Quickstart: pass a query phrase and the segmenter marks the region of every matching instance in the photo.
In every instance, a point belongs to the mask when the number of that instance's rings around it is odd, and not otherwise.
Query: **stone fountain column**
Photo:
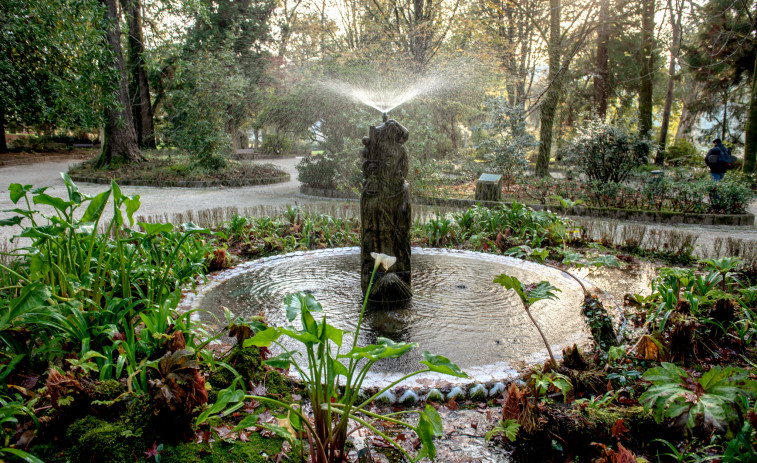
[[[364,146],[362,156],[364,177],[361,194],[361,283],[363,294],[367,291],[374,265],[374,260],[371,256],[372,251],[396,257],[397,261],[388,272],[377,272],[369,300],[382,302],[405,300],[410,298],[411,269],[410,262],[410,224],[411,216],[408,184],[405,179],[408,171],[408,161],[406,149],[403,145],[408,139],[409,131],[393,119],[387,120],[385,115],[383,124],[370,127],[369,136],[362,139]]]

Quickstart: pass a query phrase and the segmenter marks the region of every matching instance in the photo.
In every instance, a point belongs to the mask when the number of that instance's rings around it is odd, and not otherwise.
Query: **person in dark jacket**
[[[710,149],[705,157],[705,164],[710,168],[711,176],[714,181],[719,181],[723,179],[726,171],[731,167],[731,163],[730,156],[727,149],[722,143],[720,139],[717,138],[713,140],[714,147]]]

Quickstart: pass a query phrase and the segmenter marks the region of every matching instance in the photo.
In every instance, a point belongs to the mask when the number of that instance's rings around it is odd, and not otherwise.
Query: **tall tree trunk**
[[[0,153],[7,153],[8,151],[6,140],[5,122],[4,115],[4,108],[0,103]]]
[[[728,132],[727,128],[728,118],[728,103],[730,91],[727,88],[724,92],[723,105],[723,117],[721,125],[721,133],[720,137],[722,141],[726,141],[726,136]]]
[[[743,169],[745,173],[753,173],[755,170],[755,166],[757,158],[757,61],[755,61],[755,67],[752,76],[751,96],[747,114],[747,118],[745,128],[744,164]]]
[[[681,29],[682,4],[678,7],[674,9],[672,0],[668,0],[668,7],[670,14],[671,27],[673,32],[670,53],[668,73],[668,78],[665,103],[663,112],[658,140],[658,149],[654,164],[662,165],[665,158],[666,143],[668,135],[669,122],[671,113],[674,94],[674,88],[676,76],[676,65],[678,57]]]
[[[698,121],[699,117],[699,112],[690,108],[695,107],[702,89],[702,84],[691,78],[685,78],[683,85],[683,106],[679,120],[678,127],[676,131],[675,140],[677,141],[685,139],[692,132]]]
[[[133,99],[135,124],[139,145],[145,148],[155,148],[156,144],[154,135],[153,114],[150,98],[150,93],[144,57],[145,52],[141,14],[141,0],[120,0],[122,9],[127,19],[129,31],[128,36],[129,66],[132,77],[131,81],[134,85],[130,93]]]
[[[594,96],[597,113],[598,118],[603,122],[605,121],[608,101],[609,68],[608,64],[609,60],[609,55],[607,47],[609,40],[610,29],[609,24],[609,0],[602,0],[600,6],[600,22],[597,39],[596,64],[596,73],[594,79]]]
[[[535,169],[536,176],[545,177],[549,175],[549,166],[552,144],[553,127],[554,119],[562,88],[562,79],[560,71],[561,51],[561,29],[560,25],[561,9],[561,0],[550,0],[550,34],[548,46],[549,69],[548,74],[548,88],[540,108],[540,144]]]
[[[140,162],[144,159],[139,149],[132,116],[130,100],[128,94],[127,78],[120,41],[120,31],[116,0],[99,0],[104,7],[104,30],[106,45],[112,50],[112,62],[103,62],[108,71],[115,70],[118,81],[117,96],[119,105],[108,106],[105,112],[105,134],[103,142],[102,151],[97,163],[98,168],[109,164],[117,159],[124,162]]]
[[[638,127],[639,135],[644,138],[651,139],[653,103],[653,90],[654,26],[655,0],[642,0],[642,39],[640,59],[640,73],[639,96],[638,106],[639,108],[639,118]]]

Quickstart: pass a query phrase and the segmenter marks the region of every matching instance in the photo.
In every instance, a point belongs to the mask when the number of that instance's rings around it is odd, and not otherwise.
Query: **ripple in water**
[[[417,369],[423,350],[446,356],[465,370],[495,363],[536,362],[546,359],[546,350],[536,330],[528,319],[516,295],[491,281],[502,272],[516,277],[525,284],[548,280],[562,291],[558,301],[541,301],[532,308],[532,313],[539,322],[555,353],[565,346],[587,341],[580,309],[582,294],[577,283],[558,270],[508,257],[461,251],[434,250],[414,248],[412,252],[413,297],[410,302],[393,309],[367,310],[358,344],[373,343],[379,335],[397,341],[416,342],[420,346],[403,357],[378,363],[376,368],[387,373],[409,372]],[[301,291],[312,293],[322,305],[330,323],[344,330],[355,331],[362,300],[359,269],[360,254],[358,247],[345,249],[308,252],[254,261],[220,275],[199,293],[192,306],[223,317],[221,307],[225,306],[237,315],[248,316],[264,313],[270,325],[288,325],[282,306],[284,295]],[[352,344],[345,339],[345,347]]]

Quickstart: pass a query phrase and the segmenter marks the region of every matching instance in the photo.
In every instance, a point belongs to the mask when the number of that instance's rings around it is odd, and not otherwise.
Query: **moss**
[[[230,463],[234,462],[259,463],[272,461],[272,457],[281,451],[283,440],[279,438],[264,438],[256,433],[252,433],[248,442],[237,441],[233,443],[220,442],[212,445],[190,443],[164,448],[161,454],[161,463]],[[288,455],[293,461],[297,461],[293,455]]]
[[[262,369],[262,358],[259,347],[252,347],[244,348],[237,344],[231,350],[227,356],[222,361],[236,370],[242,377],[246,385],[257,376],[259,376]],[[226,368],[219,368],[212,373],[208,379],[208,383],[214,388],[219,390],[229,387],[235,378],[234,374]]]
[[[96,382],[93,388],[94,398],[92,399],[105,401],[108,400],[113,400],[117,398],[127,391],[126,386],[118,381],[114,380],[107,380]]]
[[[262,364],[262,356],[259,348],[253,346],[245,348],[236,344],[223,361],[237,371],[242,378],[246,387],[250,387],[250,384],[258,384],[262,383],[266,386],[268,395],[280,398],[285,401],[290,401],[293,388],[292,382],[278,371],[266,368]],[[234,379],[234,374],[226,368],[219,368],[208,377],[208,382],[212,387],[209,396],[209,403],[213,403],[217,397],[218,391],[229,387]]]
[[[71,448],[68,454],[72,462],[78,462],[107,461],[113,463],[130,463],[136,460],[140,449],[146,446],[134,434],[131,428],[121,423],[110,423],[91,416],[87,416],[73,423],[68,430],[67,437],[72,444]]]

